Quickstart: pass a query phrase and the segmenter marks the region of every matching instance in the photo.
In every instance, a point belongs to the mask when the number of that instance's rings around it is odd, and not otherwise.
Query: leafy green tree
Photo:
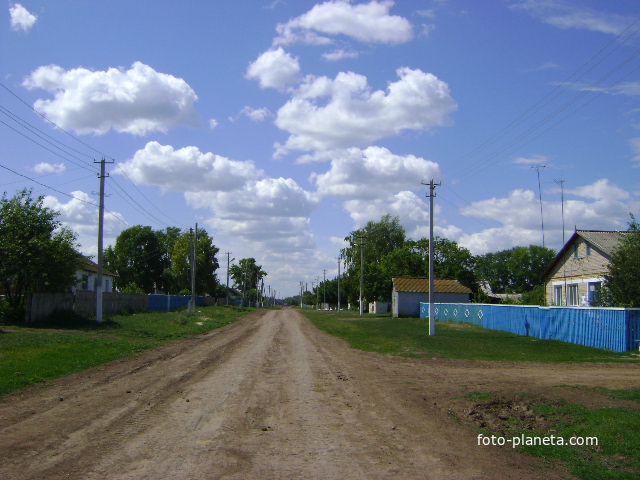
[[[612,254],[608,271],[605,275],[605,281],[599,303],[605,305],[632,308],[640,308],[640,225],[636,222],[635,217],[631,215],[628,231]]]
[[[59,213],[43,206],[44,196],[33,199],[31,190],[24,189],[11,198],[4,193],[0,202],[0,279],[9,307],[19,310],[24,309],[26,295],[39,292],[61,292],[68,291],[74,282],[76,270],[80,267],[80,256],[77,251],[76,235],[55,219]]]
[[[158,237],[162,252],[161,255],[163,267],[163,271],[160,284],[156,287],[163,292],[175,293],[179,290],[174,284],[174,280],[171,257],[175,245],[182,233],[178,227],[168,227],[164,230],[160,230],[155,232]]]
[[[246,293],[250,290],[255,290],[260,288],[260,282],[267,274],[263,271],[261,266],[256,264],[256,260],[253,258],[246,258],[240,260],[237,265],[232,265],[229,269],[229,273],[234,285],[235,286]]]
[[[213,244],[213,240],[204,229],[199,229],[197,233],[196,260],[196,293],[201,294],[205,293],[214,296],[218,290],[219,283],[215,272],[220,267],[216,256],[220,249]],[[193,238],[190,232],[184,231],[174,243],[171,255],[171,272],[174,292],[186,290],[191,292],[191,249]]]
[[[543,284],[542,276],[546,268],[556,255],[554,250],[540,246],[532,245],[528,247],[515,247],[511,249],[487,254],[477,257],[477,279],[488,281],[494,293],[524,293],[533,291],[535,287]]]
[[[116,287],[120,289],[135,283],[144,293],[154,293],[154,288],[162,288],[162,278],[165,268],[166,262],[164,257],[165,253],[158,236],[151,227],[137,225],[124,230],[117,237],[115,246],[107,248],[104,255],[104,261],[107,268],[117,275],[114,282]]]

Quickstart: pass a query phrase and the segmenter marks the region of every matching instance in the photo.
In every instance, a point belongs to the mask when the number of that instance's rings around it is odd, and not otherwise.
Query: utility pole
[[[326,269],[323,269],[323,310],[326,305]]]
[[[93,162],[96,163],[100,163],[100,173],[99,177],[100,181],[100,189],[98,229],[98,266],[96,290],[96,321],[98,324],[102,324],[103,308],[103,300],[102,296],[103,290],[103,236],[104,210],[104,194],[105,178],[109,175],[105,173],[105,163],[114,163],[113,161],[107,162],[104,158],[99,162]]]
[[[301,281],[300,284],[300,307],[302,310],[303,306],[303,286],[304,282]]]
[[[340,272],[341,256],[339,256],[338,258],[337,256],[338,264],[338,286],[337,284],[338,290],[338,313],[341,309],[340,294]]]
[[[434,264],[434,206],[435,190],[436,186],[440,186],[441,182],[435,183],[433,179],[427,184],[422,185],[429,185],[429,192],[427,196],[430,200],[430,228],[429,251],[429,336],[435,336],[435,316],[434,305],[435,287]]]
[[[195,310],[195,305],[196,299],[195,295],[196,277],[196,269],[197,247],[197,233],[198,227],[196,222],[195,229],[195,235],[193,235],[193,229],[191,229],[192,248],[191,263],[191,288],[192,292],[191,297],[191,301],[189,305],[189,313],[193,314]]]
[[[565,231],[564,208],[564,198],[563,189],[564,179],[554,180],[561,188],[561,201],[562,223],[563,246],[564,248],[565,242]],[[563,258],[563,266],[564,288],[564,298],[565,296],[564,303],[567,307],[567,287],[566,266],[566,262]]]
[[[355,245],[360,246],[361,254],[361,272],[360,285],[359,308],[359,316],[363,316],[364,309],[363,300],[364,278],[364,248],[365,244],[363,236],[359,236],[359,243]]]
[[[540,175],[540,171],[544,169],[546,165],[542,164],[537,165],[530,167],[537,171],[539,193],[539,197],[541,216],[542,238],[542,246],[545,247],[544,223],[543,218],[543,209],[541,191]]]
[[[230,271],[229,273],[230,267],[230,261],[236,260],[234,259],[236,258],[230,259],[230,256],[231,252],[226,252],[227,258],[227,264],[226,285],[226,304],[228,307],[229,303],[229,285]]]

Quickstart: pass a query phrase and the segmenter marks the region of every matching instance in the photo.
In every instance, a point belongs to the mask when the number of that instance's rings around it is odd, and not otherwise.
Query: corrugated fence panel
[[[192,296],[165,295],[157,294],[151,294],[153,295],[148,295],[149,299],[148,309],[154,311],[171,311],[183,307],[187,307]],[[205,302],[202,296],[196,296],[196,306],[203,306]]]
[[[640,309],[634,309],[555,307],[546,307],[476,304],[443,304],[439,303],[434,305],[436,320],[463,323],[471,323],[489,329],[505,331],[525,336],[563,341],[571,343],[622,352],[640,348]],[[429,304],[420,303],[420,318],[427,318]]]

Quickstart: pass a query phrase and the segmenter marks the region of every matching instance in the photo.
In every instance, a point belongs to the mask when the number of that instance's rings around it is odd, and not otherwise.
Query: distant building
[[[392,299],[392,317],[419,317],[420,311],[420,302],[425,303],[429,301],[429,279],[426,277],[397,277],[392,279],[393,284]],[[469,303],[472,291],[456,280],[444,279],[434,279],[435,292],[433,301],[439,303]]]
[[[76,283],[72,290],[75,294],[75,290],[84,290],[97,291],[97,279],[98,265],[87,257],[81,255],[81,267],[76,272]],[[113,288],[113,280],[115,279],[116,275],[108,270],[103,268],[103,292],[111,292]]]
[[[590,306],[592,301],[596,298],[604,281],[604,275],[608,272],[611,255],[627,232],[623,231],[604,231],[576,230],[552,261],[543,275],[547,305],[554,306]]]

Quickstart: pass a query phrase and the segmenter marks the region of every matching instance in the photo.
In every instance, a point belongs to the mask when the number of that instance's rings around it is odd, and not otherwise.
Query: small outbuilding
[[[429,301],[429,281],[428,277],[396,277],[392,279],[393,284],[392,299],[392,317],[419,317],[420,311],[420,302],[425,303]],[[441,303],[469,303],[472,293],[471,289],[461,284],[459,281],[450,279],[434,279],[434,285],[435,289],[434,302]]]

